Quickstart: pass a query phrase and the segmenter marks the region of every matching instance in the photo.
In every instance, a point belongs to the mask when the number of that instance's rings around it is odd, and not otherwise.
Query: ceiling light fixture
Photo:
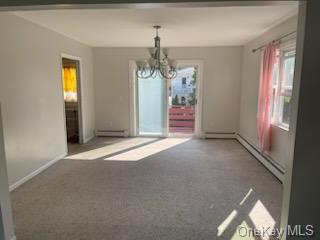
[[[147,60],[142,60],[136,61],[137,69],[136,73],[138,78],[142,78],[144,79],[151,78],[155,78],[158,76],[167,79],[171,79],[177,76],[176,66],[177,68],[177,61],[172,59],[168,58],[169,52],[169,48],[162,48],[162,52],[165,57],[161,58],[160,37],[158,35],[158,30],[162,27],[157,25],[152,27],[156,30],[156,36],[153,41],[155,42],[154,47],[148,49],[150,54],[150,59],[146,61]]]

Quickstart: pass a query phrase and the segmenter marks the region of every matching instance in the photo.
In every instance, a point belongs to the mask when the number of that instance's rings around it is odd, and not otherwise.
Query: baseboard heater
[[[205,136],[203,136],[207,139],[235,139],[236,137],[236,133],[234,132],[205,132]]]
[[[236,135],[238,141],[259,161],[276,177],[283,183],[284,179],[284,175],[285,171],[282,167],[271,158],[267,156],[261,154],[259,150],[253,145],[250,143],[244,138],[239,134]]]
[[[204,136],[206,140],[207,139],[235,139],[245,148],[260,162],[277,178],[282,182],[284,181],[284,174],[285,170],[271,158],[267,156],[261,154],[259,150],[248,141],[239,134],[234,132],[226,132],[222,133],[216,132],[205,132]]]
[[[96,136],[101,137],[129,137],[129,133],[128,130],[96,130]]]

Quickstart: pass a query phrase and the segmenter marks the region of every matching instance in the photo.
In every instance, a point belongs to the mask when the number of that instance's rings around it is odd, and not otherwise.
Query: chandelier
[[[147,60],[142,60],[136,61],[137,69],[136,73],[138,78],[142,78],[144,79],[151,78],[155,78],[158,76],[162,78],[169,79],[175,78],[177,75],[176,66],[177,68],[177,61],[169,58],[168,59],[169,49],[167,48],[160,49],[160,38],[158,35],[158,30],[162,27],[157,25],[152,28],[156,29],[156,36],[154,39],[154,47],[148,49],[151,57]],[[161,58],[161,49],[163,54],[164,58]]]

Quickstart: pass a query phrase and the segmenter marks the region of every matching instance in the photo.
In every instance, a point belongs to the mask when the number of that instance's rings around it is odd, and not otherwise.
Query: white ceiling
[[[62,34],[87,45],[96,47],[100,46],[115,47],[144,47],[153,45],[154,29],[151,27],[156,24],[162,25],[160,32],[162,46],[213,46],[242,45],[260,35],[271,27],[280,22],[297,13],[297,5],[291,4],[290,5],[274,6],[209,7],[187,8],[167,8],[145,9],[94,9],[86,10],[82,9],[74,10],[55,10],[25,11],[15,12],[15,14],[26,19]]]

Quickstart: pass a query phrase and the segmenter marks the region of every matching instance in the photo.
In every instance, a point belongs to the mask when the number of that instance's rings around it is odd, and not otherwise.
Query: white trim
[[[47,163],[36,170],[30,174],[26,176],[14,183],[15,184],[10,185],[9,190],[10,192],[17,188],[37,175],[51,166],[60,160],[64,158],[67,154],[66,152],[65,152]]]
[[[266,158],[267,157],[262,156],[260,152],[259,152],[252,146],[243,138],[238,134],[237,133],[236,138],[242,146],[246,148],[252,155],[266,167],[269,171],[283,183],[284,179],[284,173],[283,173],[269,162]]]
[[[280,43],[280,51],[295,51],[296,53],[296,45],[297,37],[296,35],[287,41]]]
[[[62,59],[64,54],[62,53],[61,52],[59,60],[60,64],[59,68],[60,74],[60,85],[59,83],[60,88],[61,98],[61,102],[63,113],[63,124],[65,136],[64,139],[65,151],[68,152],[67,134],[66,119],[66,113],[65,109],[64,94],[63,78],[63,74],[62,72],[63,66]]]
[[[195,119],[195,125],[194,136],[198,138],[202,138],[203,137],[202,126],[203,126],[202,122],[203,102],[203,69],[204,61],[202,60],[192,59],[190,60],[177,60],[178,64],[178,67],[185,66],[193,66],[197,67],[197,71],[196,92],[196,96],[197,102],[196,106]]]
[[[96,130],[96,136],[101,137],[129,137],[129,133],[128,130],[103,130],[100,129]]]
[[[135,88],[136,80],[136,76],[135,72],[136,66],[136,61],[134,60],[130,60],[129,63],[129,122],[130,120],[129,127],[129,135],[133,137],[136,136],[137,136],[137,121],[136,114],[137,110],[136,109],[136,105],[135,100],[137,96],[136,95],[136,86]]]
[[[169,136],[170,138],[169,127],[169,98],[170,92],[169,90],[171,86],[171,80],[167,78],[166,80],[165,78],[165,89],[164,96],[165,102],[163,111],[164,115],[163,117],[164,119],[164,137],[168,138]]]
[[[236,137],[236,133],[217,133],[205,132],[204,134],[204,138],[207,139],[237,139]]]
[[[277,128],[286,132],[289,132],[289,125],[287,126],[282,124],[272,123],[271,122],[272,127],[273,127]]]
[[[65,58],[75,60],[82,61],[82,58],[78,56],[73,55],[65,53],[62,52],[61,55],[62,58]]]

